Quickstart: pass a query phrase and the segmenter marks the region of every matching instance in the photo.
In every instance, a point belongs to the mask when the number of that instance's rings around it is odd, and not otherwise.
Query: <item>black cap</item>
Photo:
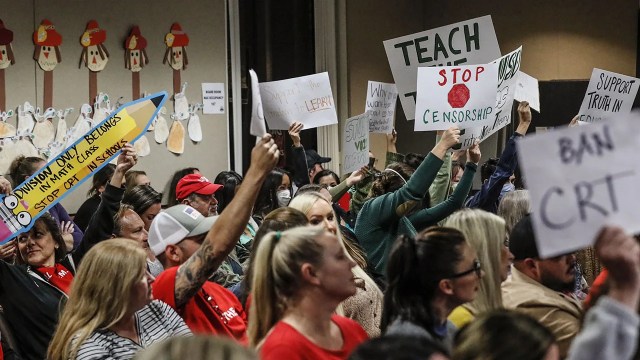
[[[308,168],[312,168],[315,164],[321,164],[326,163],[331,161],[331,158],[327,157],[323,157],[319,155],[316,151],[311,149],[312,150],[305,150],[307,165]]]
[[[514,256],[514,260],[523,260],[527,258],[537,258],[539,257],[530,214],[526,214],[513,228],[509,238],[509,249]]]

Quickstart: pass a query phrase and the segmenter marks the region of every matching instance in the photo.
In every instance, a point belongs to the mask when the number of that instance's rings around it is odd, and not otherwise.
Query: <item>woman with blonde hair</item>
[[[467,208],[454,213],[445,221],[445,226],[456,229],[463,233],[470,245],[476,250],[479,261],[483,264],[485,273],[480,282],[480,289],[475,299],[454,309],[448,318],[459,328],[470,322],[478,315],[493,310],[503,308],[501,289],[501,283],[506,280],[510,271],[510,267],[514,257],[509,250],[505,222],[501,217],[483,210]]]
[[[283,232],[272,232],[264,237],[256,250],[252,291],[254,301],[251,307],[248,333],[251,345],[258,347],[262,360],[281,359],[346,359],[354,348],[367,339],[367,334],[356,321],[334,314],[338,305],[356,292],[355,278],[350,270],[356,265],[347,255],[342,245],[335,235],[319,226],[312,227],[306,226],[291,229]]]
[[[155,278],[146,269],[146,253],[135,241],[120,238],[103,242],[95,246],[87,253],[71,287],[69,299],[62,313],[59,324],[48,349],[48,360],[57,360],[99,358],[130,359],[141,349],[173,336],[190,335],[190,331],[178,314],[166,304],[160,301],[152,301],[151,284]]]
[[[295,197],[290,203],[290,207],[300,210],[305,214],[311,225],[323,225],[325,229],[336,235],[344,247],[348,256],[357,264],[352,271],[355,277],[359,280],[356,294],[346,299],[339,308],[339,313],[360,323],[370,337],[376,337],[380,335],[380,324],[383,302],[383,294],[373,279],[366,273],[367,263],[366,257],[358,245],[350,241],[338,231],[337,218],[330,203],[320,193],[310,192]]]

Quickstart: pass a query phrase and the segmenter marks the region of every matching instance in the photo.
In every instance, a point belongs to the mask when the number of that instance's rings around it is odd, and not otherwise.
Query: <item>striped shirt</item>
[[[186,336],[191,334],[191,332],[179,315],[169,306],[165,303],[156,299],[139,311],[135,313],[135,321],[140,343],[136,343],[130,339],[122,337],[109,330],[97,330],[86,340],[82,344],[79,349],[77,354],[76,359],[88,360],[129,359],[133,358],[138,351],[146,348],[157,342],[176,336]]]

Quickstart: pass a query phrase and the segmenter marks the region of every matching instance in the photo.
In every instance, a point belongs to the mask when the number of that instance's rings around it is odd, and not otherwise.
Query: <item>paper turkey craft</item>
[[[106,41],[106,31],[100,28],[98,24],[95,20],[91,20],[87,24],[85,31],[80,38],[80,42],[83,47],[79,64],[79,69],[83,64],[90,70],[89,75],[89,99],[92,105],[97,93],[97,72],[102,71],[105,67],[109,59],[109,54],[103,43]]]
[[[5,77],[4,70],[10,66],[15,63],[15,60],[11,44],[13,40],[13,32],[6,28],[2,20],[0,20],[0,111],[6,111],[6,98]]]
[[[62,60],[59,47],[62,43],[62,36],[56,30],[55,26],[48,19],[43,19],[37,30],[33,33],[33,40],[35,45],[34,58],[40,67],[44,72],[43,104],[45,108],[51,107],[53,98],[53,70]]]
[[[140,72],[144,66],[148,64],[149,60],[146,52],[147,42],[145,38],[141,34],[138,26],[134,26],[125,41],[124,48],[125,46],[125,67],[132,72],[132,98],[135,100],[141,97],[140,86]]]

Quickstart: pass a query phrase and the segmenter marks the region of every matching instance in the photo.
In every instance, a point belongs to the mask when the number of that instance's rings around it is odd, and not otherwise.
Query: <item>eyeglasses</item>
[[[470,269],[466,271],[451,275],[450,278],[457,278],[465,276],[474,272],[475,272],[478,277],[479,278],[480,278],[482,274],[482,270],[481,263],[478,259],[475,259],[473,263],[473,268]]]

